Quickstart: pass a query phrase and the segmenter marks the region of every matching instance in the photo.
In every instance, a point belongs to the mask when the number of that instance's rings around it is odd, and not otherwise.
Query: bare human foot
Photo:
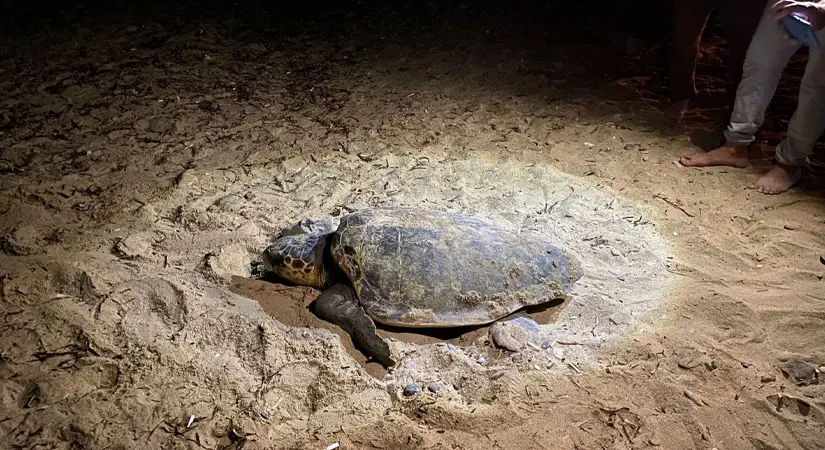
[[[786,165],[777,163],[771,170],[748,187],[750,189],[755,189],[759,192],[766,194],[773,195],[782,193],[788,190],[797,182],[801,179],[802,172],[800,167]]]
[[[747,168],[749,164],[747,154],[748,146],[729,143],[725,143],[724,145],[707,153],[699,152],[689,152],[683,155],[679,160],[682,165],[690,167],[727,166],[738,168]]]

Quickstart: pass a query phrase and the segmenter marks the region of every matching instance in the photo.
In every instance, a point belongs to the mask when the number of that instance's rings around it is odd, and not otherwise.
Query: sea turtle
[[[262,252],[264,265],[281,279],[322,290],[310,308],[321,319],[340,326],[371,357],[386,367],[394,365],[388,344],[376,334],[375,322],[397,327],[420,328],[458,327],[489,324],[527,306],[569,298],[569,292],[582,275],[581,265],[573,255],[537,237],[520,234],[465,215],[434,210],[399,207],[382,207],[362,210],[343,216],[336,230],[331,220],[309,222],[305,220],[282,235]]]

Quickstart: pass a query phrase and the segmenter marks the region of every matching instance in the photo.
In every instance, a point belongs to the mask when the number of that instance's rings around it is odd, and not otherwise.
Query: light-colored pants
[[[783,25],[769,16],[767,7],[748,48],[743,68],[743,75],[738,87],[730,123],[725,133],[726,140],[733,143],[747,145],[754,141],[756,133],[763,123],[765,112],[774,94],[783,71],[791,57],[800,47],[800,43],[786,38]],[[818,32],[818,37],[823,46],[819,51],[811,50],[800,88],[797,108],[789,123],[786,139],[779,144],[776,151],[776,161],[791,166],[805,165],[815,143],[825,130],[825,30]]]

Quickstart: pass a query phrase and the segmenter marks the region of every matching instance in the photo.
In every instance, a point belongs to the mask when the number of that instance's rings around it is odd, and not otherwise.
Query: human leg
[[[756,189],[764,194],[777,194],[787,191],[801,178],[801,166],[805,165],[812,151],[816,141],[825,131],[825,51],[809,51],[808,61],[800,87],[797,107],[789,123],[786,139],[778,145],[776,153],[776,165],[766,174],[761,177],[749,187]],[[818,32],[819,41],[825,40],[825,30]]]
[[[742,78],[744,61],[749,47],[765,9],[768,0],[720,0],[718,6],[725,34],[728,56],[726,61],[727,67],[727,88],[728,106],[732,109],[735,101],[737,87]]]
[[[800,43],[787,39],[781,24],[767,14],[767,9],[765,9],[747,51],[743,67],[743,75],[736,92],[736,98],[729,126],[725,133],[726,140],[734,144],[747,146],[754,141],[756,133],[764,121],[764,113],[772,99],[783,71],[789,59],[799,49]]]
[[[723,146],[706,153],[689,152],[682,157],[680,161],[685,166],[707,166],[722,165],[742,168],[747,167],[747,148],[755,139],[755,135],[764,120],[764,114],[773,96],[785,65],[800,45],[785,38],[779,23],[767,14],[763,14],[746,53],[742,78],[738,86],[731,119],[725,134],[726,142]]]
[[[695,84],[695,69],[698,50],[702,34],[713,7],[713,2],[709,0],[690,1],[686,0],[672,0],[673,42],[669,79],[670,99],[675,105],[668,110],[667,115],[676,119],[680,118],[687,108],[689,101],[697,95]]]

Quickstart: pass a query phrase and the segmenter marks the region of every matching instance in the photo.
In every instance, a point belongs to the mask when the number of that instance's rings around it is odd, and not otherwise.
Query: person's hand
[[[790,14],[798,13],[804,16],[810,22],[813,29],[817,32],[825,28],[825,0],[813,1],[780,0],[771,5],[770,12],[773,18],[777,20]]]

